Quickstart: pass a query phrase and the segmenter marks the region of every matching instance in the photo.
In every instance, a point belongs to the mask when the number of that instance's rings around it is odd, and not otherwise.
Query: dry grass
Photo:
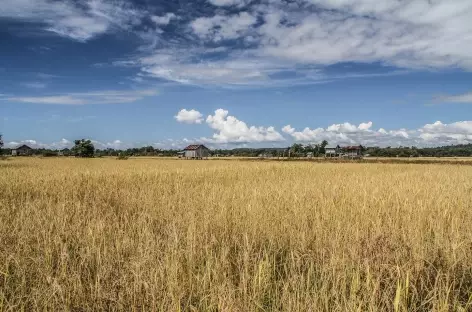
[[[123,162],[112,159],[16,159],[0,163],[0,311],[35,310],[220,311],[472,311],[472,167],[448,165],[346,164],[292,162],[190,161],[146,159],[133,159]]]

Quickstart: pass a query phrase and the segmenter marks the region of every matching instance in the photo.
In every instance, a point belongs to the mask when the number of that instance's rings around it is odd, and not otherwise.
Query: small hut
[[[32,155],[33,150],[32,148],[28,146],[23,144],[11,150],[12,156],[28,156]]]
[[[200,159],[207,158],[209,155],[209,151],[210,151],[206,146],[202,145],[188,145],[184,150],[185,154],[184,154],[186,159]]]
[[[344,152],[345,150],[344,156],[350,158],[362,158],[363,151],[363,147],[360,145],[358,146],[348,146],[343,148]]]

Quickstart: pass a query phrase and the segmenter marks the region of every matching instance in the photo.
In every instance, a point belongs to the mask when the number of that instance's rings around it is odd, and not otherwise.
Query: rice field
[[[15,158],[0,162],[0,311],[375,311],[472,311],[472,166],[449,164],[407,164],[290,162],[262,161],[191,161],[167,159],[131,159]]]

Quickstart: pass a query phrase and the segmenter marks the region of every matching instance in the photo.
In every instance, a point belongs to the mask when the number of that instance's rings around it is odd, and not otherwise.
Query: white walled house
[[[326,146],[325,149],[325,157],[339,157],[340,153],[341,153],[341,149],[338,144],[338,146]]]

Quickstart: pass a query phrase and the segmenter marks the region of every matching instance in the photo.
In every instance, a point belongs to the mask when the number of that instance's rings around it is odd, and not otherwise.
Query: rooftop
[[[209,149],[205,146],[200,144],[198,145],[191,145],[187,146],[184,150],[196,150],[200,148],[201,147],[205,149]]]

